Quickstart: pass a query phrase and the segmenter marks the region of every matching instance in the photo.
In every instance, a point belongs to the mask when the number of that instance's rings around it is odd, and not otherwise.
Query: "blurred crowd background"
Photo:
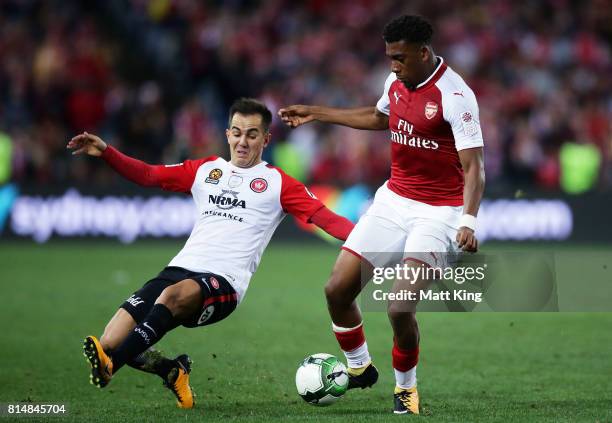
[[[120,187],[120,179],[96,160],[71,157],[64,148],[68,138],[84,130],[96,133],[126,153],[151,163],[170,163],[211,154],[227,154],[225,134],[228,107],[236,97],[251,96],[263,99],[274,112],[284,105],[300,103],[351,107],[375,105],[389,70],[381,34],[385,22],[404,13],[421,13],[435,25],[434,50],[460,73],[477,94],[485,143],[488,192],[526,190],[577,193],[612,189],[612,6],[608,0],[471,1],[425,0],[406,2],[381,0],[297,1],[99,0],[95,1],[43,0],[1,0],[0,9],[0,184],[11,181],[27,186],[92,186],[102,189]],[[387,131],[367,132],[314,123],[291,131],[275,119],[272,127],[273,143],[264,154],[266,160],[282,167],[301,180],[311,183],[331,183],[344,187],[362,184],[377,186],[389,176],[389,147]]]

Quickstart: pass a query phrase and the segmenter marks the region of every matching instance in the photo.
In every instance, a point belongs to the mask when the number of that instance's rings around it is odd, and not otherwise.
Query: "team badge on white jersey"
[[[467,111],[461,114],[461,119],[464,132],[466,136],[472,136],[478,133],[478,126],[473,117],[471,112]]]
[[[251,181],[250,186],[251,190],[257,193],[261,193],[267,190],[268,184],[266,180],[262,178],[256,178]]]
[[[216,169],[211,170],[208,177],[206,178],[205,182],[208,183],[214,184],[218,184],[221,177],[223,173],[221,169],[215,168]]]

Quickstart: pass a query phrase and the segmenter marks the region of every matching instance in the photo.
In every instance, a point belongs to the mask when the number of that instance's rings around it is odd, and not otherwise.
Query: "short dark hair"
[[[417,15],[403,15],[392,20],[384,27],[383,34],[383,38],[386,43],[391,43],[400,41],[404,41],[407,43],[415,43],[423,45],[430,44],[433,34],[433,26],[424,18]]]
[[[244,115],[252,115],[259,114],[262,118],[262,124],[265,132],[268,132],[272,119],[272,113],[263,102],[252,98],[239,98],[234,102],[230,108],[229,115],[228,127],[230,127],[233,116],[237,113]]]

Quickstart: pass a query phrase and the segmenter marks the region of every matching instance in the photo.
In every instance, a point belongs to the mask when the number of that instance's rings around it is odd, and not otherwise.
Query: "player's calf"
[[[404,390],[409,389],[416,388],[416,373],[419,355],[419,331],[415,313],[411,312],[399,312],[393,311],[393,307],[389,307],[389,316],[393,329],[394,334],[392,354],[392,361],[396,384],[396,388]],[[396,397],[396,405],[399,404]]]
[[[166,287],[160,294],[150,312],[133,330],[112,354],[115,372],[124,365],[155,344],[170,330],[174,329],[184,319],[192,316],[201,306],[202,296],[200,286],[193,279],[186,279]]]
[[[164,304],[155,304],[151,311],[145,318],[142,323],[138,324],[117,349],[112,353],[112,357],[115,373],[124,365],[155,344],[170,330],[178,325],[170,310]]]
[[[331,275],[325,287],[325,295],[329,311],[333,321],[343,326],[350,327],[355,326],[361,322],[361,314],[355,302],[362,288],[361,283],[362,277],[361,270],[361,263],[359,259],[353,255],[343,250],[340,254],[335,265]]]
[[[390,303],[389,312],[389,316],[394,332],[394,342],[392,352],[392,362],[396,383],[394,398],[394,412],[397,414],[409,413],[414,414],[418,414],[418,392],[416,392],[416,383],[417,385],[416,373],[419,355],[419,335],[418,324],[416,320],[416,313],[410,312],[403,312],[397,311]]]
[[[416,319],[416,313],[410,312],[395,312],[390,309],[389,308],[388,315],[393,330],[394,338],[394,344],[406,350],[418,347],[420,338],[418,323]]]
[[[361,314],[355,300],[361,290],[362,271],[360,259],[353,254],[343,250],[340,254],[325,289],[325,293],[329,311],[332,319],[333,332],[347,360],[349,379],[348,389],[369,387],[376,383],[378,376],[378,371],[372,364],[363,328]]]
[[[137,324],[133,317],[129,312],[122,308],[119,308],[115,314],[107,324],[102,335],[99,340],[105,352],[109,354],[117,348],[125,339]]]

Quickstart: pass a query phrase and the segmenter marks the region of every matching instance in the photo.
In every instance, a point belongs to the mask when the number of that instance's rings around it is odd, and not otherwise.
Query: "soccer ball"
[[[298,393],[305,401],[311,404],[319,406],[326,406],[335,402],[346,392],[349,380],[346,366],[333,355],[322,353],[311,355],[305,358],[297,370],[296,377],[296,385]]]

